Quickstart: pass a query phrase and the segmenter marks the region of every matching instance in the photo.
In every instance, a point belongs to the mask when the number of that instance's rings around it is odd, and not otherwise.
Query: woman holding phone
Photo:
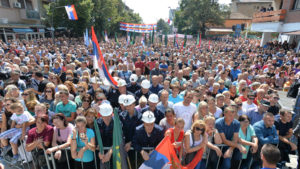
[[[71,135],[71,154],[73,159],[75,159],[74,168],[77,169],[92,169],[94,168],[94,164],[93,159],[94,161],[94,155],[93,151],[95,151],[95,135],[92,129],[86,128],[87,122],[86,118],[83,116],[78,116],[75,120],[75,124],[76,126]]]

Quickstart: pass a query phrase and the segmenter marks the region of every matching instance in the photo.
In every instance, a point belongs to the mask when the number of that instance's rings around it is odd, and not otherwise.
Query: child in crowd
[[[10,143],[12,148],[13,155],[12,164],[16,164],[19,159],[18,148],[18,141],[19,139],[23,140],[25,138],[27,127],[26,129],[26,124],[29,120],[29,117],[25,114],[24,113],[24,109],[21,103],[15,103],[11,105],[10,109],[12,110],[13,114],[11,117],[12,122],[11,127],[12,128],[0,134],[0,139],[10,139]],[[9,148],[8,146],[7,146],[3,148],[4,154],[6,154]]]

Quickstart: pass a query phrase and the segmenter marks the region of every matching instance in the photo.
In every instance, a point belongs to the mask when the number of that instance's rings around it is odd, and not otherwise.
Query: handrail
[[[253,14],[253,18],[252,21],[255,22],[268,22],[277,21],[281,21],[285,19],[285,15],[287,11],[286,9],[279,9],[281,10],[272,11],[262,12],[258,12]]]

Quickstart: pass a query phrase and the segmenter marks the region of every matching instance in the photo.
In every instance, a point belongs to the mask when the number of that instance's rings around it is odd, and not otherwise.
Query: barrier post
[[[51,168],[49,161],[48,156],[46,153],[45,149],[43,147],[43,150],[46,161],[48,169],[52,169]]]
[[[53,152],[51,152],[51,157],[53,168],[56,169],[56,165],[55,160],[53,154]]]
[[[67,149],[64,149],[65,151],[66,156],[67,160],[68,169],[70,169],[70,163],[68,155],[68,153]]]
[[[26,153],[28,151],[25,150],[23,142],[21,140],[21,146],[24,152],[24,154],[28,168],[30,169],[30,167],[28,159]],[[33,159],[32,160],[33,162]],[[23,166],[23,163],[22,164]]]

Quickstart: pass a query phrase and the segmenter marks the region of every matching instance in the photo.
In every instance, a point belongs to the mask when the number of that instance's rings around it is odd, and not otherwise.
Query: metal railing
[[[56,161],[53,153],[47,154],[45,149],[43,149],[44,155],[46,160],[46,164],[48,169],[58,169],[56,165]],[[69,155],[68,151],[70,151],[70,147],[63,149],[60,150],[65,152],[67,163],[68,169],[71,169],[70,162],[70,161],[72,158],[73,157],[69,157]],[[138,168],[138,160],[137,155],[138,157],[138,153],[137,150],[136,152],[131,146],[130,151],[135,151],[135,168],[136,169]],[[208,148],[207,147],[208,154],[206,158],[206,167],[208,167],[209,161],[209,159],[211,155],[211,151],[215,151]],[[27,165],[26,169],[28,168],[31,169],[27,156],[25,154],[26,161],[24,164],[22,161],[22,168],[25,169],[25,165]],[[95,168],[98,169],[97,160],[96,161],[97,156],[96,151],[93,151],[94,157]],[[220,169],[220,163],[222,156],[218,156],[217,165],[216,164],[216,169]],[[223,151],[223,148],[227,146],[228,145],[223,144],[220,144],[216,145],[217,146]],[[33,156],[32,161],[32,163],[34,167],[34,169],[38,169],[36,167],[36,160]],[[155,149],[152,147],[144,147],[141,149],[150,151]],[[25,147],[23,142],[21,142],[22,149],[26,152]],[[242,161],[243,160],[240,160],[238,169],[241,167]],[[112,148],[110,147],[104,147],[104,150],[108,150]],[[81,161],[81,165],[83,169],[84,162]],[[250,163],[249,168],[250,168],[251,164],[252,166],[253,158]]]

